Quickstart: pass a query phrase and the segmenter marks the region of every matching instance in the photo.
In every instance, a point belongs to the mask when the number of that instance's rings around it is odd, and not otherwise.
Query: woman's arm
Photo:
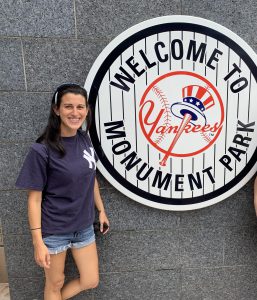
[[[34,252],[35,260],[39,266],[46,268],[50,268],[50,256],[47,248],[44,243],[42,238],[41,223],[41,212],[42,192],[40,191],[30,190],[28,194],[28,216],[31,233],[32,235],[32,239],[34,247]]]
[[[109,221],[106,215],[103,202],[101,197],[98,183],[96,178],[95,177],[94,193],[94,197],[95,205],[99,213],[100,231],[103,232],[103,225],[104,223],[108,225],[108,229],[104,232],[104,234],[108,232],[109,228]]]
[[[256,215],[257,217],[257,175],[254,182],[254,204]]]

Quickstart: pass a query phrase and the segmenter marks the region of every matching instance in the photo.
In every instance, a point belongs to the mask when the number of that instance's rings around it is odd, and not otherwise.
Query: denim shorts
[[[90,226],[83,230],[82,230],[67,234],[63,234],[51,235],[44,237],[43,240],[48,249],[50,254],[57,254],[65,251],[69,248],[81,248],[87,246],[95,241],[95,235],[93,227],[93,225],[90,225]]]

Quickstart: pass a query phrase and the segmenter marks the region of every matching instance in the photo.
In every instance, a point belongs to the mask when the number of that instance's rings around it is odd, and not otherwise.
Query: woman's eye
[[[66,108],[64,109],[71,110],[74,108],[72,105],[65,105],[64,107]],[[80,105],[75,108],[78,110],[82,110],[86,108],[86,106]]]

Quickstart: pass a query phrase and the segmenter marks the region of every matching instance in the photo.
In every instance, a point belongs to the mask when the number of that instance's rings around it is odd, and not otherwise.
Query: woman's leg
[[[61,288],[63,287],[65,275],[64,277],[64,271],[66,254],[67,250],[58,254],[54,254],[50,256],[50,260],[51,264],[49,269],[44,268],[46,280],[45,283],[44,296],[44,300],[62,300],[61,293]]]
[[[66,300],[84,290],[91,289],[97,287],[99,282],[98,259],[96,245],[95,241],[93,243],[87,246],[78,249],[74,248],[71,249],[72,253],[74,259],[80,274],[80,278],[72,280],[66,284],[63,288],[61,292],[62,298],[60,299]]]

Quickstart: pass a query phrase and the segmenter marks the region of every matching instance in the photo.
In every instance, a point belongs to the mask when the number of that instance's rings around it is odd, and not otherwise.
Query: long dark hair
[[[56,115],[54,109],[59,109],[61,102],[62,96],[68,93],[78,94],[83,96],[85,99],[86,105],[88,112],[86,119],[86,133],[88,132],[91,122],[91,113],[90,108],[88,102],[87,94],[86,90],[82,87],[76,84],[70,83],[66,83],[68,84],[63,84],[58,87],[55,92],[52,98],[50,112],[47,125],[43,132],[36,141],[38,143],[43,143],[52,148],[56,150],[63,156],[65,155],[65,150],[61,142],[60,127],[61,122],[60,117]]]

